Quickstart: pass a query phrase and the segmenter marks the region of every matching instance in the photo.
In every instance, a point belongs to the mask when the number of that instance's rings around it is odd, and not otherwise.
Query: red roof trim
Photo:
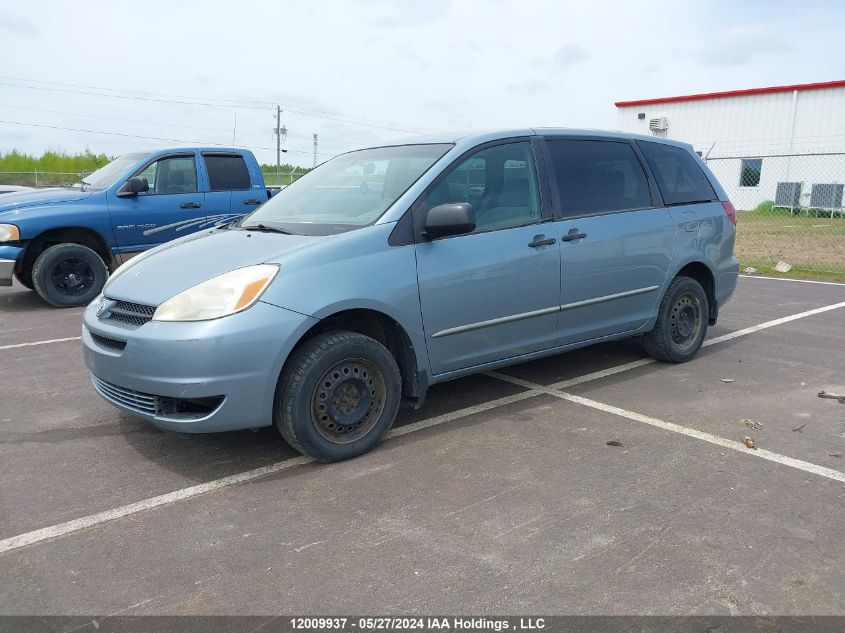
[[[797,90],[810,90],[830,88],[845,87],[845,79],[836,81],[757,88],[731,91],[696,94],[691,95],[616,102],[616,107],[625,107],[702,100],[784,92],[791,92]]]

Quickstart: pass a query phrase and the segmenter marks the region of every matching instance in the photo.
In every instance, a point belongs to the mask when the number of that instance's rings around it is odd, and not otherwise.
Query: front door
[[[419,290],[428,352],[433,373],[442,374],[549,348],[554,346],[560,287],[559,243],[549,237],[554,225],[546,220],[531,142],[519,141],[486,147],[459,161],[433,189],[416,212],[423,214],[435,206],[451,202],[470,202],[475,210],[477,226],[473,233],[422,242],[416,244]]]
[[[553,187],[557,189],[560,209],[556,235],[560,240],[562,282],[558,345],[567,345],[634,330],[646,324],[659,299],[659,292],[668,274],[674,243],[674,224],[667,208],[656,205],[646,173],[632,145],[624,141],[548,138],[547,142],[553,173]]]
[[[156,245],[196,231],[205,221],[204,195],[198,188],[195,154],[181,154],[161,157],[145,166],[133,175],[147,178],[149,191],[130,197],[119,197],[109,192],[108,203],[112,225],[119,252],[123,254],[141,251]]]

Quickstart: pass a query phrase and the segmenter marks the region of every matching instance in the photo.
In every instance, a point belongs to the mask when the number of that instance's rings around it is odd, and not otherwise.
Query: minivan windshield
[[[344,154],[322,164],[278,193],[240,223],[242,228],[273,228],[296,234],[311,235],[328,235],[356,229],[373,223],[415,182],[441,157],[451,148],[451,144],[418,144],[360,150]]]
[[[82,180],[86,189],[95,190],[105,189],[112,185],[116,181],[119,176],[148,154],[141,153],[132,153],[123,155],[90,174],[83,177]]]

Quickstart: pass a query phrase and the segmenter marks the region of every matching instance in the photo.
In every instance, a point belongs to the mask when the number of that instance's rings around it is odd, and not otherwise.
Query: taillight
[[[735,227],[737,223],[736,210],[733,204],[729,201],[721,201],[726,214]]]

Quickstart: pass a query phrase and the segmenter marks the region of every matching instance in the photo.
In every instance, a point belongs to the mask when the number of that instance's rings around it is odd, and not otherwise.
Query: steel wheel
[[[702,313],[701,304],[698,297],[692,293],[688,292],[681,295],[671,308],[669,322],[669,330],[672,341],[682,349],[688,348],[696,342],[702,326]]]
[[[322,437],[335,444],[344,444],[352,442],[366,435],[376,424],[380,418],[385,405],[386,395],[386,387],[384,378],[378,368],[368,360],[359,358],[342,360],[324,373],[314,389],[311,400],[311,416],[313,424]]]

